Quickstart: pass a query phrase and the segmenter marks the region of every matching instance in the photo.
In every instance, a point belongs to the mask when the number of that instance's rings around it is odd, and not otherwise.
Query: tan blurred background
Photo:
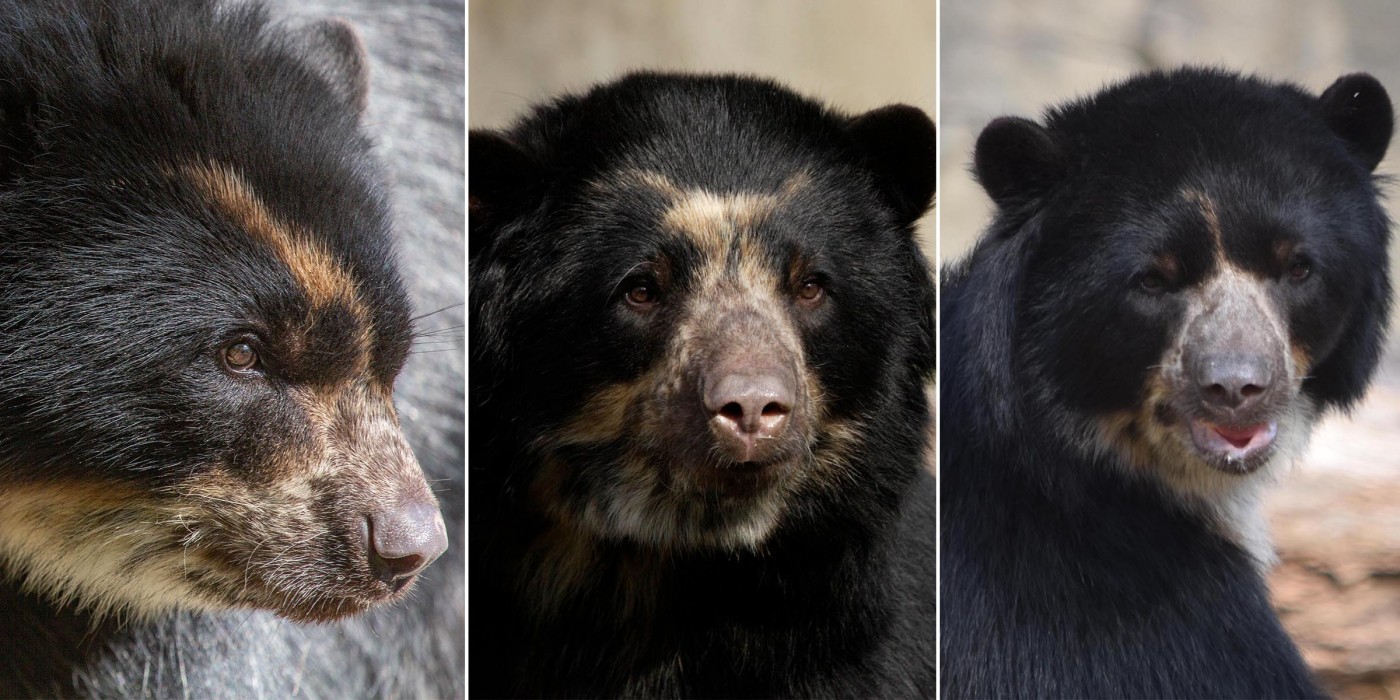
[[[1295,81],[1318,93],[1344,72],[1370,71],[1391,91],[1392,101],[1400,101],[1400,3],[1387,0],[942,0],[940,208],[943,259],[955,259],[965,252],[990,217],[991,203],[968,175],[971,148],[981,127],[997,115],[1010,114],[1039,118],[1046,106],[1088,93],[1139,70],[1189,63],[1216,65]],[[1341,697],[1400,699],[1400,332],[1394,332],[1380,375],[1368,398],[1350,419],[1332,416],[1319,428],[1307,457],[1272,496],[1268,504],[1283,563],[1272,579],[1276,606],[1313,666]],[[1380,172],[1400,174],[1400,142],[1397,138]],[[1400,221],[1400,182],[1390,186],[1391,216]],[[1400,247],[1392,245],[1392,262]]]
[[[473,128],[504,128],[531,105],[564,91],[579,90],[634,69],[649,68],[695,71],[755,73],[776,79],[801,93],[848,112],[858,113],[894,102],[913,104],[934,115],[937,84],[936,3],[931,0],[880,0],[876,2],[830,0],[470,0],[468,14],[469,125]],[[919,230],[930,256],[933,250],[933,216],[926,216]]]

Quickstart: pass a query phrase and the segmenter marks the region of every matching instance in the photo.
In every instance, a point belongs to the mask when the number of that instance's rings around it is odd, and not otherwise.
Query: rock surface
[[[1320,425],[1307,457],[1294,473],[1286,477],[1267,502],[1281,561],[1270,582],[1281,619],[1323,681],[1337,696],[1362,700],[1400,698],[1400,369],[1400,353],[1392,351],[1376,386],[1352,417],[1334,416]]]

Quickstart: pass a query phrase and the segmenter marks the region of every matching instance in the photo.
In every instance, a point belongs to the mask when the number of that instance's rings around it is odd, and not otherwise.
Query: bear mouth
[[[781,455],[766,460],[758,461],[737,461],[727,460],[714,464],[707,465],[697,470],[697,480],[703,489],[724,497],[736,498],[760,496],[797,467],[789,456]]]
[[[1213,467],[1227,473],[1246,474],[1254,472],[1266,463],[1278,436],[1278,422],[1273,420],[1254,424],[1236,425],[1216,423],[1193,417],[1187,422],[1195,450]]]
[[[324,593],[308,595],[304,592],[291,593],[284,591],[269,591],[269,602],[258,606],[270,608],[277,615],[296,622],[305,623],[322,623],[331,622],[362,613],[373,608],[399,601],[405,597],[417,579],[417,574],[387,583],[378,582],[367,590],[341,594]]]

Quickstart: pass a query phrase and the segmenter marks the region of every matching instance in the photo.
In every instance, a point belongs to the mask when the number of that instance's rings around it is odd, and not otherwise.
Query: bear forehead
[[[781,176],[729,186],[697,185],[663,171],[625,167],[593,178],[580,194],[581,205],[572,209],[582,226],[614,244],[625,246],[664,247],[681,241],[706,256],[723,255],[739,237],[752,238],[776,247],[809,248],[845,247],[843,242],[878,235],[880,219],[862,190],[843,189],[841,184],[805,168],[785,170]]]

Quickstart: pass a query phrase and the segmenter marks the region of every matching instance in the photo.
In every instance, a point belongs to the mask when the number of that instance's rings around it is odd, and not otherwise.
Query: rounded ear
[[[921,110],[910,105],[896,104],[873,110],[855,118],[846,129],[868,157],[880,187],[890,205],[894,207],[901,225],[909,225],[921,216],[931,204],[936,188],[937,171],[936,152],[937,137],[935,123]]]
[[[1352,151],[1369,170],[1374,170],[1384,156],[1393,132],[1393,109],[1385,89],[1374,77],[1365,73],[1355,73],[1338,78],[1320,97],[1318,103],[1322,116],[1331,129],[1348,143]]]
[[[1017,117],[999,117],[987,125],[980,134],[975,147],[974,164],[977,179],[996,204],[1002,208],[1047,194],[1064,176],[1068,169],[1066,154],[1050,133],[1044,128],[1032,121]]]
[[[468,147],[469,259],[474,259],[495,237],[495,231],[519,213],[533,197],[539,186],[543,170],[534,159],[501,133],[488,130],[470,130]]]
[[[314,23],[307,28],[307,33],[311,35],[314,62],[326,75],[334,88],[359,117],[363,114],[367,105],[370,79],[368,55],[358,33],[349,21],[341,18],[331,18]]]

